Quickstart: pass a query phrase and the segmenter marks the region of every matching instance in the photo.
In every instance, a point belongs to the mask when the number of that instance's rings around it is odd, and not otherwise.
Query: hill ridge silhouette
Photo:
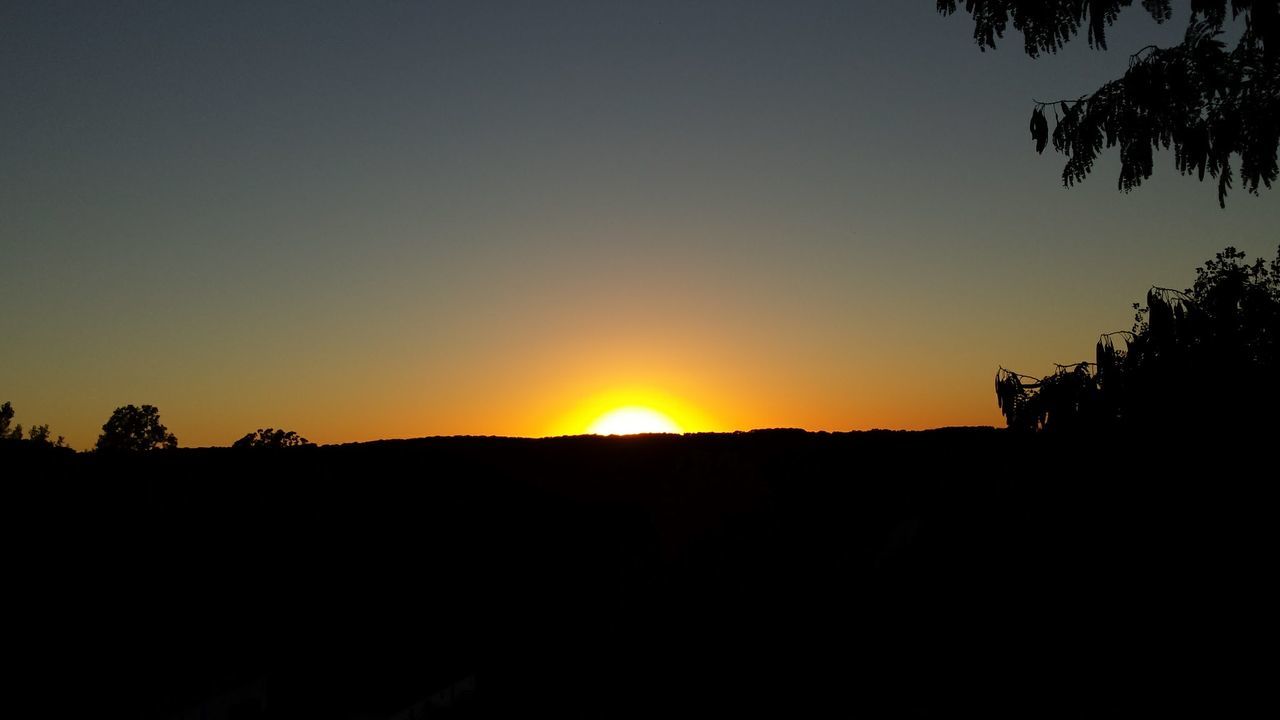
[[[20,610],[35,635],[18,638],[33,667],[63,668],[31,680],[30,691],[160,719],[215,701],[211,688],[266,687],[265,717],[387,717],[464,678],[475,678],[468,714],[496,717],[533,707],[589,715],[651,716],[663,708],[804,712],[833,708],[881,714],[945,714],[970,708],[998,716],[1074,714],[1092,707],[1139,708],[1166,697],[1181,707],[1226,708],[1217,681],[1250,668],[1222,639],[1247,634],[1260,611],[1268,485],[1223,462],[1223,449],[1266,439],[1122,435],[1089,437],[970,428],[957,431],[778,432],[525,439],[470,437],[393,440],[261,452],[193,448],[133,455],[62,455],[36,458],[10,487],[17,536],[32,539],[14,576],[29,591]]]

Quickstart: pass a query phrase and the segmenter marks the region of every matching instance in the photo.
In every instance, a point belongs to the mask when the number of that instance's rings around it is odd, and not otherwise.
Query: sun
[[[682,434],[692,432],[709,432],[719,429],[719,424],[694,405],[664,390],[644,385],[635,384],[595,390],[581,395],[573,408],[563,415],[553,424],[549,424],[547,437],[557,437],[583,434],[608,435],[623,435],[653,433]]]
[[[651,408],[640,406],[626,406],[609,411],[595,419],[588,428],[588,433],[600,435],[624,435],[646,433],[683,433],[682,429],[671,418]]]

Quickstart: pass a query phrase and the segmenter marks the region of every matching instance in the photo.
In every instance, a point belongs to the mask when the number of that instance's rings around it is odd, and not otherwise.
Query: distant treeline
[[[130,405],[117,408],[104,425],[94,449],[100,452],[141,452],[177,448],[177,438],[160,421],[158,407],[144,404],[140,406]],[[12,424],[16,412],[7,400],[0,407],[0,449],[15,449],[72,451],[61,435],[51,442],[48,424],[34,426],[24,435],[22,424]],[[309,446],[313,444],[293,431],[271,428],[261,428],[238,439],[231,447],[241,449],[284,448]]]

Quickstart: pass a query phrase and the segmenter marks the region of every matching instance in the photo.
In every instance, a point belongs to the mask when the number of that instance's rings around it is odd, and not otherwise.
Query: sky
[[[620,405],[654,408],[690,431],[786,427],[832,430],[1002,424],[991,382],[998,366],[1044,375],[1054,364],[1090,359],[1098,333],[1127,328],[1149,285],[1189,287],[1196,267],[1227,245],[1274,258],[1280,202],[1235,191],[1220,210],[1214,185],[1176,174],[1171,153],[1157,155],[1156,175],[1129,195],[1117,191],[1118,162],[1112,150],[1082,186],[1061,186],[1062,156],[1036,154],[1027,127],[1032,100],[1080,96],[1124,72],[1130,51],[1180,39],[1188,11],[1159,27],[1138,8],[1123,14],[1104,53],[1077,41],[1060,54],[1028,59],[1016,34],[994,51],[979,52],[968,15],[938,16],[934,2],[425,1],[7,2],[0,6],[0,398],[12,402],[21,424],[46,423],[78,449],[90,448],[114,407],[152,403],[182,446],[224,445],[259,427],[286,427],[320,443],[456,434],[541,436],[584,432],[596,416]]]

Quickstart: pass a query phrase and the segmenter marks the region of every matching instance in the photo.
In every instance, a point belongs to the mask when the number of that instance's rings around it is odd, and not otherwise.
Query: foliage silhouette
[[[27,438],[23,439],[23,429],[21,424],[11,426],[15,411],[10,402],[6,401],[0,407],[0,442],[6,441],[11,443],[24,442],[30,446],[58,448],[63,449],[68,447],[63,436],[58,436],[55,442],[50,440],[51,431],[48,424],[38,425],[33,425],[27,433]]]
[[[6,401],[0,407],[0,439],[9,439],[11,436],[10,426],[15,413],[10,402]],[[21,439],[20,425],[18,435],[17,439]]]
[[[295,431],[286,431],[281,429],[268,428],[247,434],[232,444],[232,448],[280,448],[310,446],[314,445],[305,438],[300,436]]]
[[[173,448],[177,446],[177,438],[160,423],[158,409],[151,405],[134,406],[128,405],[116,409],[107,422],[102,427],[103,432],[97,440],[96,447],[98,451],[115,451],[138,452]]]
[[[1244,30],[1235,48],[1229,51],[1219,38],[1228,19],[1227,0],[1192,0],[1189,22],[1182,43],[1169,48],[1145,47],[1131,55],[1126,74],[1079,98],[1053,101],[1035,101],[1030,126],[1037,152],[1042,152],[1050,140],[1046,112],[1053,112],[1056,124],[1051,137],[1054,149],[1068,158],[1062,176],[1067,187],[1085,179],[1103,149],[1119,146],[1121,165],[1118,187],[1127,193],[1152,175],[1154,149],[1173,147],[1176,168],[1182,173],[1217,178],[1219,205],[1223,206],[1233,180],[1232,155],[1238,155],[1242,185],[1254,195],[1277,179],[1277,147],[1280,142],[1280,4],[1273,0],[1231,0],[1231,20],[1244,16]],[[1031,57],[1058,51],[1086,25],[1089,45],[1103,50],[1107,46],[1106,29],[1133,0],[966,0],[963,8],[975,18],[975,39],[981,49],[994,48],[1009,23],[1024,34],[1024,51]],[[1170,0],[1143,0],[1142,7],[1159,23],[1172,18]],[[938,12],[949,15],[957,12],[957,0],[937,0]]]
[[[1098,420],[1098,386],[1096,374],[1090,371],[1089,362],[1069,365],[1059,365],[1054,373],[1043,378],[1029,377],[1001,368],[996,379],[997,400],[1010,428],[1021,430],[1068,430],[1087,425]]]
[[[65,437],[59,435],[56,440],[50,440],[51,432],[48,424],[34,425],[28,432],[28,442],[43,446],[52,447],[66,447]]]
[[[39,444],[51,444],[49,437],[49,427],[46,423],[45,425],[35,425],[30,429],[28,438],[30,442],[35,442]]]
[[[1270,264],[1260,258],[1251,264],[1245,262],[1245,254],[1229,246],[1196,271],[1194,286],[1184,291],[1153,287],[1148,293],[1145,308],[1136,303],[1134,329],[1103,334],[1096,345],[1096,361],[1063,366],[1046,378],[1033,378],[1000,367],[996,376],[996,398],[1010,429],[1047,431],[1171,426],[1235,429],[1273,426],[1280,397],[1280,248]]]

